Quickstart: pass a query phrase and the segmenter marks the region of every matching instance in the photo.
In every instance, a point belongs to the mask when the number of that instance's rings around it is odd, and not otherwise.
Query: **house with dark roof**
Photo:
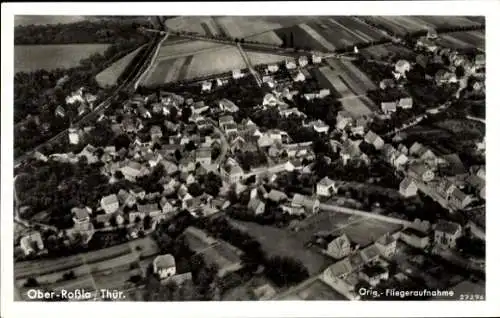
[[[170,254],[163,254],[165,255],[160,255],[155,258],[153,262],[153,272],[158,275],[160,279],[164,279],[175,275],[176,273],[176,267],[175,258]]]
[[[429,235],[424,232],[421,231],[412,227],[408,227],[406,228],[400,232],[399,239],[404,242],[411,246],[422,249],[426,248],[429,244]]]
[[[376,264],[377,265],[369,265],[364,267],[360,272],[359,277],[363,280],[367,282],[372,286],[374,287],[378,285],[382,280],[387,280],[389,275],[388,270],[385,268],[381,266]]]
[[[312,198],[299,194],[295,194],[291,202],[292,206],[298,207],[302,207],[309,213],[316,213],[319,211],[319,207],[320,203],[318,199]]]
[[[328,244],[326,250],[327,254],[331,256],[336,259],[341,259],[347,256],[351,253],[351,243],[346,234],[342,234],[342,235],[335,236]]]
[[[454,222],[442,220],[438,220],[437,224],[435,225],[434,232],[434,241],[436,244],[450,248],[454,248],[456,245],[456,240],[461,236],[462,232],[462,228],[460,224]]]
[[[256,215],[259,215],[264,213],[265,209],[265,203],[259,199],[258,198],[254,198],[250,199],[246,207]]]

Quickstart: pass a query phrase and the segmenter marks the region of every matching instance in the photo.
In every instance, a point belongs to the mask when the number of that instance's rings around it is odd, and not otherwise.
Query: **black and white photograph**
[[[251,15],[190,12],[186,2],[183,15],[170,15],[167,4],[147,13],[108,14],[14,14],[9,81],[13,85],[7,105],[3,95],[2,126],[9,125],[13,139],[2,140],[2,149],[8,142],[9,152],[2,155],[2,204],[2,229],[9,228],[13,237],[2,236],[2,258],[11,259],[13,280],[10,294],[14,302],[191,302],[219,302],[330,301],[384,302],[446,301],[484,303],[492,297],[486,294],[486,212],[496,214],[486,205],[486,72],[486,49],[492,36],[486,14],[457,14],[342,14],[324,9],[312,14],[270,12]],[[488,94],[496,88],[488,79]],[[9,159],[14,166],[3,167]]]

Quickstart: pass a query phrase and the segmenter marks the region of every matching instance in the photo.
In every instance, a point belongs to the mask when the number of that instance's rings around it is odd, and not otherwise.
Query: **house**
[[[302,67],[306,67],[304,66],[308,65],[308,58],[305,56],[301,56],[298,58],[299,66]]]
[[[411,164],[408,169],[408,175],[418,180],[423,180],[421,181],[427,182],[432,181],[434,178],[434,172],[430,169],[424,164],[418,163],[414,163],[416,164]]]
[[[405,60],[398,60],[395,65],[395,71],[400,74],[404,77],[406,76],[406,72],[408,72],[411,68],[411,66],[409,62]]]
[[[476,66],[477,67],[484,67],[486,62],[485,55],[483,54],[477,54],[475,58],[474,62]]]
[[[40,232],[36,231],[33,231],[26,235],[21,238],[20,242],[20,246],[26,256],[43,250],[44,249],[44,245]]]
[[[485,180],[476,175],[469,175],[465,181],[467,185],[471,187],[476,193],[480,198],[485,199]]]
[[[351,243],[346,234],[342,234],[335,237],[329,242],[326,249],[326,253],[336,259],[341,259],[347,256],[351,253]]]
[[[136,204],[136,197],[129,192],[123,189],[120,189],[117,195],[118,199],[120,204],[123,205],[130,207],[131,207]]]
[[[340,156],[344,165],[346,165],[348,161],[361,159],[361,160],[366,162],[370,159],[364,158],[364,155],[359,148],[360,142],[348,139],[341,145]]]
[[[328,197],[337,192],[337,187],[336,189],[335,181],[332,180],[326,176],[323,178],[317,183],[316,188],[316,194],[319,196],[324,196]]]
[[[228,162],[221,167],[220,170],[222,176],[227,182],[231,183],[235,183],[239,181],[243,178],[244,173],[242,168],[235,162],[229,162],[229,159]]]
[[[368,246],[361,250],[359,254],[361,257],[363,264],[367,264],[375,262],[379,260],[381,254],[379,249],[374,244]]]
[[[166,160],[162,160],[160,163],[162,164],[165,170],[167,175],[172,175],[179,171],[179,169],[177,165],[171,161]]]
[[[472,195],[464,193],[464,192],[457,188],[455,188],[451,194],[449,198],[449,203],[456,209],[463,209],[472,203],[473,199]]]
[[[201,91],[203,92],[207,92],[211,91],[212,87],[212,81],[204,81],[203,83],[202,81],[202,86]]]
[[[426,49],[428,51],[433,53],[433,52],[437,51],[438,47],[434,42],[435,41],[430,40],[425,37],[422,37],[417,40],[416,46],[422,48]]]
[[[384,141],[381,137],[374,133],[370,130],[365,136],[364,138],[365,142],[374,146],[376,148],[374,149],[380,150],[382,149],[384,145]]]
[[[252,290],[253,295],[259,300],[261,301],[272,300],[273,298],[277,293],[276,289],[273,288],[270,284],[266,283]]]
[[[153,262],[153,272],[158,275],[160,279],[164,279],[175,275],[176,273],[176,266],[175,259],[172,255],[168,254],[163,254],[165,255],[160,255],[155,258]]]
[[[120,169],[126,180],[128,180],[132,182],[135,182],[136,178],[140,177],[144,171],[143,166],[139,163],[134,161],[130,161],[129,163]]]
[[[426,55],[420,54],[416,57],[416,64],[418,64],[420,66],[425,69],[426,68],[429,61],[429,59]]]
[[[360,272],[359,277],[363,280],[367,282],[373,287],[377,286],[381,281],[382,280],[387,280],[389,274],[387,269],[379,265],[372,265],[362,268],[364,269]]]
[[[381,254],[383,257],[389,259],[393,257],[396,252],[397,241],[394,236],[387,233],[388,234],[385,234],[377,240],[375,241],[375,245],[379,250]]]
[[[225,98],[219,101],[219,106],[221,110],[227,112],[234,113],[238,112],[239,108],[233,102]]]
[[[322,57],[314,54],[312,56],[312,60],[313,64],[318,64],[322,62]]]
[[[108,214],[109,214],[113,213],[117,211],[119,207],[119,202],[117,196],[114,194],[112,194],[101,198],[100,203],[101,206],[104,211]]]
[[[163,134],[160,126],[155,125],[151,127],[150,132],[151,139],[154,140],[162,138]]]
[[[278,102],[276,97],[272,94],[271,93],[267,93],[264,97],[262,102],[263,106],[272,106],[272,107],[276,106]]]
[[[303,72],[299,70],[291,72],[291,75],[294,82],[301,82],[305,81],[306,78]]]
[[[273,77],[268,75],[266,75],[262,77],[262,82],[267,84],[270,88],[274,88],[276,84]]]
[[[307,212],[306,211],[303,206],[295,206],[290,203],[283,203],[285,204],[281,204],[280,206],[283,211],[283,212],[287,213],[291,215],[303,215]]]
[[[431,28],[429,28],[427,32],[427,36],[426,34],[427,39],[434,40],[438,38],[438,34],[435,29]]]
[[[184,157],[180,160],[179,164],[179,168],[181,172],[191,172],[195,170],[196,168],[196,166],[193,158],[188,157]]]
[[[402,196],[406,198],[416,196],[418,191],[418,188],[414,180],[410,177],[406,177],[405,179],[401,181],[399,188],[399,191]]]
[[[273,189],[267,194],[266,198],[270,200],[277,203],[280,203],[287,200],[288,198],[288,196],[283,192]]]
[[[330,89],[320,89],[319,93],[317,94],[317,98],[320,98],[321,99],[330,95],[331,93]]]
[[[223,130],[225,126],[225,125],[232,124],[234,124],[234,120],[233,116],[229,115],[225,115],[227,116],[221,116],[219,119],[219,128],[220,126]]]
[[[274,73],[278,71],[279,70],[279,66],[276,64],[271,64],[267,66],[267,70],[272,73]]]
[[[257,198],[253,198],[249,200],[247,207],[250,210],[256,215],[258,215],[263,214],[265,210],[265,206],[264,202],[263,202]]]
[[[59,117],[65,117],[65,109],[61,106],[59,105],[55,110],[55,115]]]
[[[307,197],[303,195],[299,194],[295,194],[291,202],[292,206],[297,207],[302,207],[309,213],[316,213],[319,211],[319,207],[320,203],[318,199]]]
[[[403,168],[403,166],[405,166],[409,159],[404,153],[401,153],[397,151],[396,152],[394,155],[394,158],[392,159],[391,164],[398,170]]]
[[[288,70],[292,70],[297,68],[297,66],[294,60],[287,60],[285,65]]]
[[[345,258],[341,260],[328,267],[325,271],[325,275],[330,276],[328,277],[335,278],[344,279],[350,274],[353,272],[353,268],[349,258]]]
[[[397,108],[397,102],[395,101],[391,101],[393,102],[382,102],[381,105],[381,110],[386,114],[387,114],[391,113],[396,112]]]
[[[342,110],[337,113],[336,120],[336,128],[340,130],[343,130],[353,122],[353,120],[352,116],[349,112]]]
[[[241,71],[240,69],[236,69],[232,70],[232,75],[233,79],[239,79],[243,77],[244,77],[244,75]]]
[[[462,227],[457,223],[443,220],[439,220],[434,229],[434,241],[436,244],[450,248],[454,248],[456,245],[456,240],[461,236],[462,232]]]
[[[413,101],[411,97],[404,97],[406,98],[401,98],[398,103],[397,106],[403,109],[411,109],[413,105]]]
[[[406,228],[400,232],[399,239],[411,246],[422,249],[426,248],[429,244],[429,236],[425,233],[419,230],[412,227],[408,227]]]
[[[211,149],[209,148],[200,148],[196,150],[196,162],[205,165],[210,165],[211,163]]]
[[[209,108],[209,106],[207,105],[205,105],[204,101],[197,101],[199,102],[195,102],[191,107],[193,114],[198,114],[198,115],[208,110]]]
[[[79,224],[88,223],[90,220],[90,216],[88,216],[92,213],[92,209],[88,207],[81,208],[77,207],[71,208],[71,212],[73,216],[73,220],[75,224]]]
[[[74,128],[75,127],[70,127],[68,130],[68,136],[70,144],[79,144],[80,140],[80,135],[78,129]]]
[[[317,120],[310,124],[312,124],[314,130],[319,133],[326,133],[328,132],[330,127],[322,121],[321,120]]]
[[[387,78],[382,80],[379,85],[380,89],[384,90],[388,88],[391,88],[395,86],[395,83],[393,79]]]

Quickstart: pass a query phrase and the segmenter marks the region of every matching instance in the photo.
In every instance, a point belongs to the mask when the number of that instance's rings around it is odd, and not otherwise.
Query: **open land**
[[[279,36],[273,31],[267,31],[267,32],[248,37],[246,39],[250,41],[254,41],[262,43],[278,45],[281,45],[283,42]]]
[[[285,229],[276,228],[271,226],[266,226],[251,222],[247,222],[236,220],[230,220],[232,224],[234,224],[239,228],[253,237],[260,243],[267,256],[285,256],[294,258],[302,262],[308,270],[310,275],[314,275],[324,270],[327,266],[331,264],[331,260],[327,257],[314,251],[304,247],[304,243],[294,237],[293,234]]]
[[[216,17],[214,18],[228,36],[235,38],[242,38],[247,37],[272,30],[281,28],[283,26],[278,23],[269,22],[264,19],[260,17],[246,16],[233,16],[231,17]]]
[[[102,86],[110,86],[115,85],[118,78],[123,72],[131,62],[137,54],[138,54],[142,47],[140,47],[125,56],[114,63],[103,71],[96,75],[96,81]]]
[[[81,60],[88,57],[93,54],[103,52],[108,48],[108,44],[67,44],[63,45],[14,45],[14,72],[31,72],[40,69],[51,70],[59,68],[69,68],[78,66]]]
[[[456,32],[445,34],[439,35],[438,43],[446,47],[457,48],[477,48],[483,51],[485,50],[485,41],[484,32],[476,31],[472,31],[470,32]]]
[[[240,53],[237,48],[230,46],[214,51],[212,51],[195,55],[190,65],[185,79],[189,79],[212,74],[222,73],[236,69],[242,69],[246,67],[246,65]]]
[[[377,59],[386,58],[386,57],[396,55],[403,59],[412,60],[415,58],[416,54],[411,50],[405,47],[399,45],[395,45],[390,43],[391,44],[383,44],[369,47],[369,48],[359,50],[362,55],[367,58],[373,58]]]
[[[281,62],[287,59],[287,56],[274,54],[264,53],[246,51],[247,55],[252,65],[268,64]]]

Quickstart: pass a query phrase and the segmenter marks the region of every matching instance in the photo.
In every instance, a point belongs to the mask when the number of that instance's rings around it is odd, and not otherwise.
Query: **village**
[[[436,34],[431,31],[417,40],[413,48],[418,54],[415,60],[399,59],[390,65],[392,78],[382,78],[373,93],[376,107],[368,113],[360,114],[350,111],[332,88],[317,83],[316,70],[328,64],[320,55],[302,56],[279,63],[255,66],[256,72],[235,68],[230,76],[198,81],[174,90],[144,88],[100,116],[95,125],[71,126],[61,152],[47,153],[38,152],[31,158],[33,166],[70,167],[93,170],[107,184],[91,183],[79,185],[96,193],[97,201],[75,198],[76,205],[64,210],[57,224],[31,219],[40,203],[31,206],[16,198],[16,266],[26,267],[16,281],[21,291],[33,284],[80,286],[78,271],[56,259],[41,271],[36,260],[50,263],[55,241],[81,255],[104,249],[101,257],[73,267],[104,263],[114,248],[144,241],[154,246],[148,255],[116,260],[106,271],[137,262],[141,270],[127,290],[134,291],[149,283],[152,275],[159,282],[151,299],[167,294],[162,286],[173,286],[179,290],[204,286],[204,296],[211,299],[234,300],[372,299],[359,293],[360,288],[426,288],[458,291],[473,287],[484,292],[484,254],[485,165],[464,163],[457,153],[443,154],[423,139],[405,139],[406,130],[444,114],[453,108],[452,104],[471,95],[484,94],[485,54],[472,57],[435,45]],[[417,105],[410,89],[415,77],[414,68],[422,70],[426,84],[450,89],[449,98],[441,105]],[[67,98],[67,105],[79,104],[78,111],[83,114],[95,98],[80,91]],[[29,189],[32,169],[17,167],[22,189]],[[484,160],[485,145],[484,136],[473,141],[476,155]],[[430,59],[444,66],[431,76],[425,72]],[[65,191],[79,186],[60,183],[48,191]],[[238,90],[246,92],[235,99],[231,93]],[[65,111],[62,105],[55,115],[65,117]],[[107,242],[102,236],[118,237]],[[130,255],[143,252],[131,248]]]

